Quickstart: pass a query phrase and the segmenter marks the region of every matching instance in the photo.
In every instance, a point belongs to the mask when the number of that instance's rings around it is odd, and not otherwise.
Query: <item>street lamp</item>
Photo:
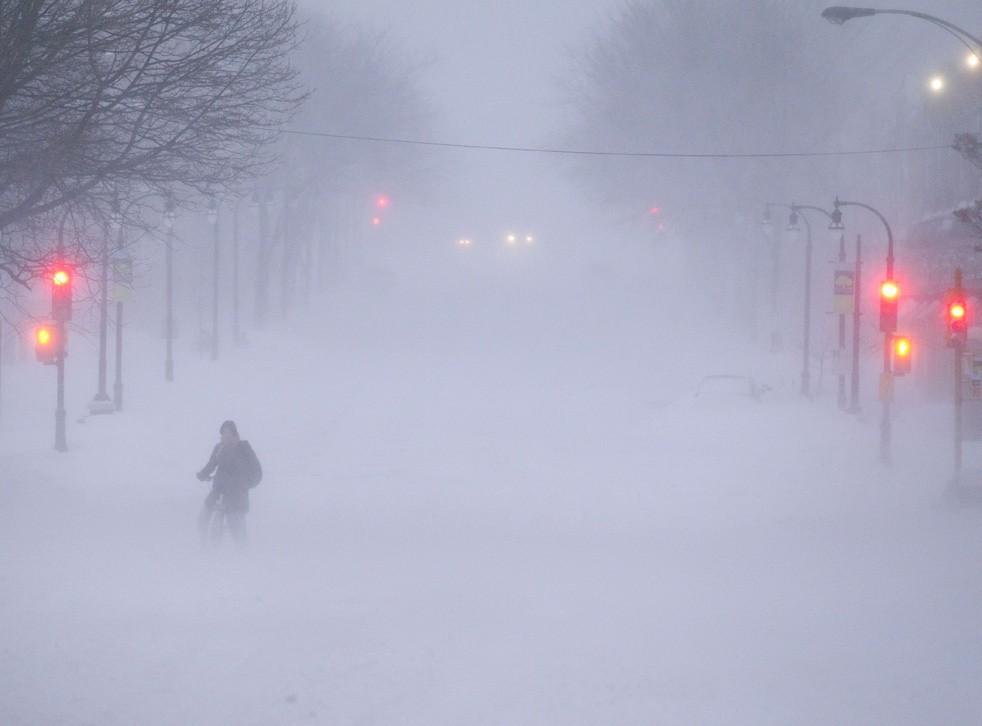
[[[767,203],[765,207],[764,225],[767,229],[771,226],[770,215],[770,206],[783,207],[790,210],[787,231],[794,232],[800,232],[799,222],[804,223],[806,234],[804,302],[803,350],[801,384],[800,388],[802,395],[810,397],[810,355],[811,333],[811,302],[813,243],[810,222],[804,213],[806,210],[820,213],[830,220],[830,229],[841,229],[841,213],[838,217],[833,213],[816,206],[794,204],[787,205],[772,203]]]
[[[944,91],[946,85],[944,77],[940,75],[934,75],[929,79],[928,86],[933,93],[938,94]]]
[[[166,346],[165,369],[165,380],[172,383],[174,379],[173,345],[174,331],[173,304],[173,230],[176,217],[174,198],[168,195],[164,215],[164,225],[166,229],[166,241],[165,245],[166,259],[166,309],[165,330]]]
[[[982,51],[982,40],[960,27],[954,24],[935,16],[915,11],[892,9],[877,9],[846,6],[833,6],[825,9],[820,15],[834,25],[841,25],[851,19],[876,15],[903,15],[926,21],[944,30],[955,37],[960,42],[979,60],[979,55]]]
[[[219,356],[219,320],[220,248],[218,221],[218,203],[214,196],[210,198],[207,215],[213,229],[213,286],[212,325],[211,348],[211,361],[217,361]]]
[[[99,348],[97,392],[94,398],[89,404],[89,410],[91,414],[110,414],[116,409],[107,392],[107,357],[108,335],[108,296],[109,274],[109,236],[121,229],[122,224],[119,200],[116,197],[113,201],[110,223],[105,231],[101,252],[100,269],[100,291],[99,308],[100,312],[99,335]]]
[[[880,453],[881,461],[886,464],[890,463],[891,457],[891,421],[890,414],[892,394],[891,388],[892,384],[891,347],[893,335],[893,331],[884,330],[884,346],[881,390],[882,408]],[[834,207],[837,212],[841,207],[852,206],[864,209],[875,215],[882,223],[886,231],[888,243],[886,261],[886,279],[889,283],[894,281],[894,240],[891,227],[885,217],[877,210],[871,206],[864,203],[853,201],[844,201],[836,197],[834,201]]]

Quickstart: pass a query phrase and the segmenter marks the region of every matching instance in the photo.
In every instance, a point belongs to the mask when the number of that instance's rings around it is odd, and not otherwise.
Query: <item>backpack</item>
[[[247,441],[241,441],[242,450],[243,450],[248,471],[246,475],[246,482],[249,489],[253,489],[261,482],[263,475],[262,467],[254,451]]]

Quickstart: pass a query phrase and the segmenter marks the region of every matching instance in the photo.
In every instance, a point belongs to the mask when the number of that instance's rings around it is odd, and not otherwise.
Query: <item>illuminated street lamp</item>
[[[928,82],[928,87],[933,93],[938,94],[944,91],[946,86],[944,77],[940,75],[933,75]]]

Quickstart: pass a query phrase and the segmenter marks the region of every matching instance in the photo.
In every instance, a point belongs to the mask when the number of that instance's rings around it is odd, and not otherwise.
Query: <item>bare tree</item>
[[[154,191],[161,196],[176,190],[179,196],[232,189],[270,164],[269,144],[277,138],[277,129],[303,99],[288,57],[295,45],[297,27],[292,0],[21,0],[0,5],[0,231],[32,223],[68,204],[95,219],[107,216],[114,199]],[[37,256],[24,246],[0,245],[0,262],[17,273],[28,269]],[[134,212],[136,223],[144,205],[129,205]]]

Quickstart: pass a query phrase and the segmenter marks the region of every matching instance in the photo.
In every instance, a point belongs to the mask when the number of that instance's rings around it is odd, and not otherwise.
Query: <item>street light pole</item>
[[[165,335],[166,339],[165,374],[165,381],[173,383],[174,377],[173,344],[174,333],[173,306],[173,228],[176,215],[173,198],[168,197],[164,215],[164,222],[166,229],[166,243],[165,247],[166,261],[166,292]]]
[[[882,463],[889,464],[891,460],[891,404],[893,395],[892,386],[891,345],[893,333],[889,331],[884,331],[883,363],[881,389],[882,408],[881,429],[880,456]],[[893,280],[894,274],[894,240],[891,227],[885,217],[877,210],[871,206],[864,203],[852,201],[843,201],[836,198],[833,205],[837,211],[842,207],[853,206],[867,210],[876,216],[881,222],[886,230],[888,243],[886,259],[886,280]]]
[[[860,361],[860,339],[861,307],[862,300],[861,293],[862,271],[862,235],[857,235],[856,244],[854,280],[852,361],[850,395],[850,403],[848,412],[852,414],[858,414],[862,411],[859,400],[860,386],[860,377],[859,373]]]
[[[108,296],[109,274],[109,241],[110,231],[106,230],[101,251],[100,292],[100,319],[99,342],[98,381],[97,393],[89,405],[90,414],[108,414],[113,412],[115,408],[107,393],[107,359],[108,337]],[[111,227],[121,224],[119,202],[114,200]]]
[[[804,316],[803,353],[801,383],[800,392],[806,397],[810,397],[810,369],[812,282],[813,241],[810,223],[804,212],[807,210],[819,213],[827,217],[830,221],[829,230],[842,230],[841,216],[814,205],[801,205],[793,203],[789,205],[785,205],[774,203],[767,203],[765,214],[765,227],[770,224],[770,218],[769,211],[770,207],[784,207],[791,211],[788,229],[792,231],[797,231],[799,218],[804,222],[806,229],[806,246],[804,300]]]
[[[810,397],[810,354],[811,332],[811,294],[812,260],[813,243],[810,222],[805,214],[799,214],[799,208],[792,203],[789,229],[797,229],[797,221],[799,217],[805,223],[806,234],[805,269],[803,330],[803,351],[800,390],[801,394],[807,398]]]
[[[213,197],[210,203],[208,215],[213,227],[213,274],[212,285],[213,289],[211,355],[211,361],[217,361],[219,357],[219,297],[220,275],[220,246],[218,220],[218,207],[217,202]]]

